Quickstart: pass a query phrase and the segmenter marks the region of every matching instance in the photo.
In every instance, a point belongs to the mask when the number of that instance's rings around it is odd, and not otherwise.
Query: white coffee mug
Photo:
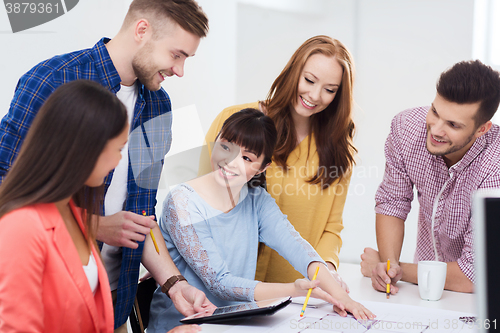
[[[426,300],[432,301],[436,301],[440,299],[442,295],[444,288],[446,277],[447,269],[447,265],[445,262],[433,261],[418,261],[418,286],[421,299]]]

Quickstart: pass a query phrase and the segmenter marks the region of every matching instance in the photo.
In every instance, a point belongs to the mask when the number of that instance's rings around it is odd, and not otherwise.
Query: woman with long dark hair
[[[206,136],[209,151],[224,121],[232,114],[244,108],[251,107],[260,109],[274,121],[278,132],[278,140],[271,164],[266,171],[267,190],[276,201],[281,210],[304,239],[310,243],[327,264],[330,270],[347,291],[348,288],[336,272],[339,262],[338,256],[342,243],[340,233],[343,228],[342,215],[345,202],[356,150],[353,145],[354,125],[352,118],[354,67],[352,56],[345,46],[339,41],[327,36],[320,35],[308,39],[297,49],[285,67],[272,85],[267,97],[264,101],[230,107],[222,111],[215,119]],[[299,273],[276,252],[267,247],[262,246],[259,250],[259,257],[256,276],[258,280],[269,282],[290,282],[300,277]],[[211,171],[207,158],[201,161],[200,175]]]
[[[211,159],[212,172],[175,187],[165,199],[159,225],[172,258],[182,274],[194,286],[203,291],[214,305],[221,306],[288,296],[305,296],[309,288],[313,288],[313,297],[320,298],[333,304],[333,310],[343,316],[350,312],[357,319],[373,319],[374,315],[362,305],[354,301],[331,275],[326,264],[312,247],[296,232],[271,196],[260,186],[258,176],[269,167],[277,140],[277,132],[272,120],[257,109],[247,108],[233,114],[226,120],[217,136]],[[264,243],[276,250],[299,272],[311,280],[318,270],[317,281],[299,279],[289,283],[268,283],[254,280],[259,242]],[[178,324],[182,316],[174,307],[171,300],[158,288],[153,296],[148,332],[162,332]]]
[[[29,131],[18,156],[0,188],[0,332],[113,332],[113,309],[108,279],[96,245],[95,236],[102,199],[104,178],[115,168],[121,157],[121,151],[128,139],[128,125],[126,109],[116,96],[96,82],[77,80],[61,86],[48,98],[37,115]]]

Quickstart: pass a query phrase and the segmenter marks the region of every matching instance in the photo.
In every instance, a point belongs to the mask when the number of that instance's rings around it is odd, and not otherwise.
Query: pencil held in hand
[[[300,317],[303,317],[307,304],[313,288],[310,288],[308,291],[303,307],[300,314]],[[316,278],[319,270],[319,264],[316,269],[315,274],[313,276],[312,280],[313,282]]]
[[[390,283],[388,283],[386,287],[386,298],[389,299],[390,295]],[[390,269],[390,261],[388,258],[387,263],[387,274]]]
[[[155,248],[157,253],[159,254],[159,249],[155,239],[154,234],[151,228],[150,231],[150,235],[154,244]],[[143,210],[142,212],[143,216],[146,216],[146,211]]]

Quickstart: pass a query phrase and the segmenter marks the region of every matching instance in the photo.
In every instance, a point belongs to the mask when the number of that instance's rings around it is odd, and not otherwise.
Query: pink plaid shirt
[[[403,111],[393,118],[391,131],[386,141],[385,148],[386,164],[384,178],[376,193],[376,213],[396,217],[405,220],[410,211],[413,198],[413,185],[417,189],[420,208],[418,222],[417,247],[413,261],[426,260],[438,260],[446,262],[457,261],[460,268],[471,281],[475,283],[473,236],[473,223],[471,217],[472,194],[478,189],[491,188],[500,188],[500,127],[494,124],[489,132],[477,139],[461,160],[448,169],[442,157],[431,155],[426,148],[426,115],[429,107],[420,107]]]

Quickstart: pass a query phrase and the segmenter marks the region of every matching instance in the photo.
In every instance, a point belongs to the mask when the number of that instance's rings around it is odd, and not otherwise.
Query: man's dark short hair
[[[500,73],[478,60],[474,61],[464,61],[457,63],[441,74],[436,86],[438,94],[449,102],[453,102],[459,104],[470,104],[480,102],[479,108],[474,118],[477,127],[489,121],[494,115],[500,103]]]

